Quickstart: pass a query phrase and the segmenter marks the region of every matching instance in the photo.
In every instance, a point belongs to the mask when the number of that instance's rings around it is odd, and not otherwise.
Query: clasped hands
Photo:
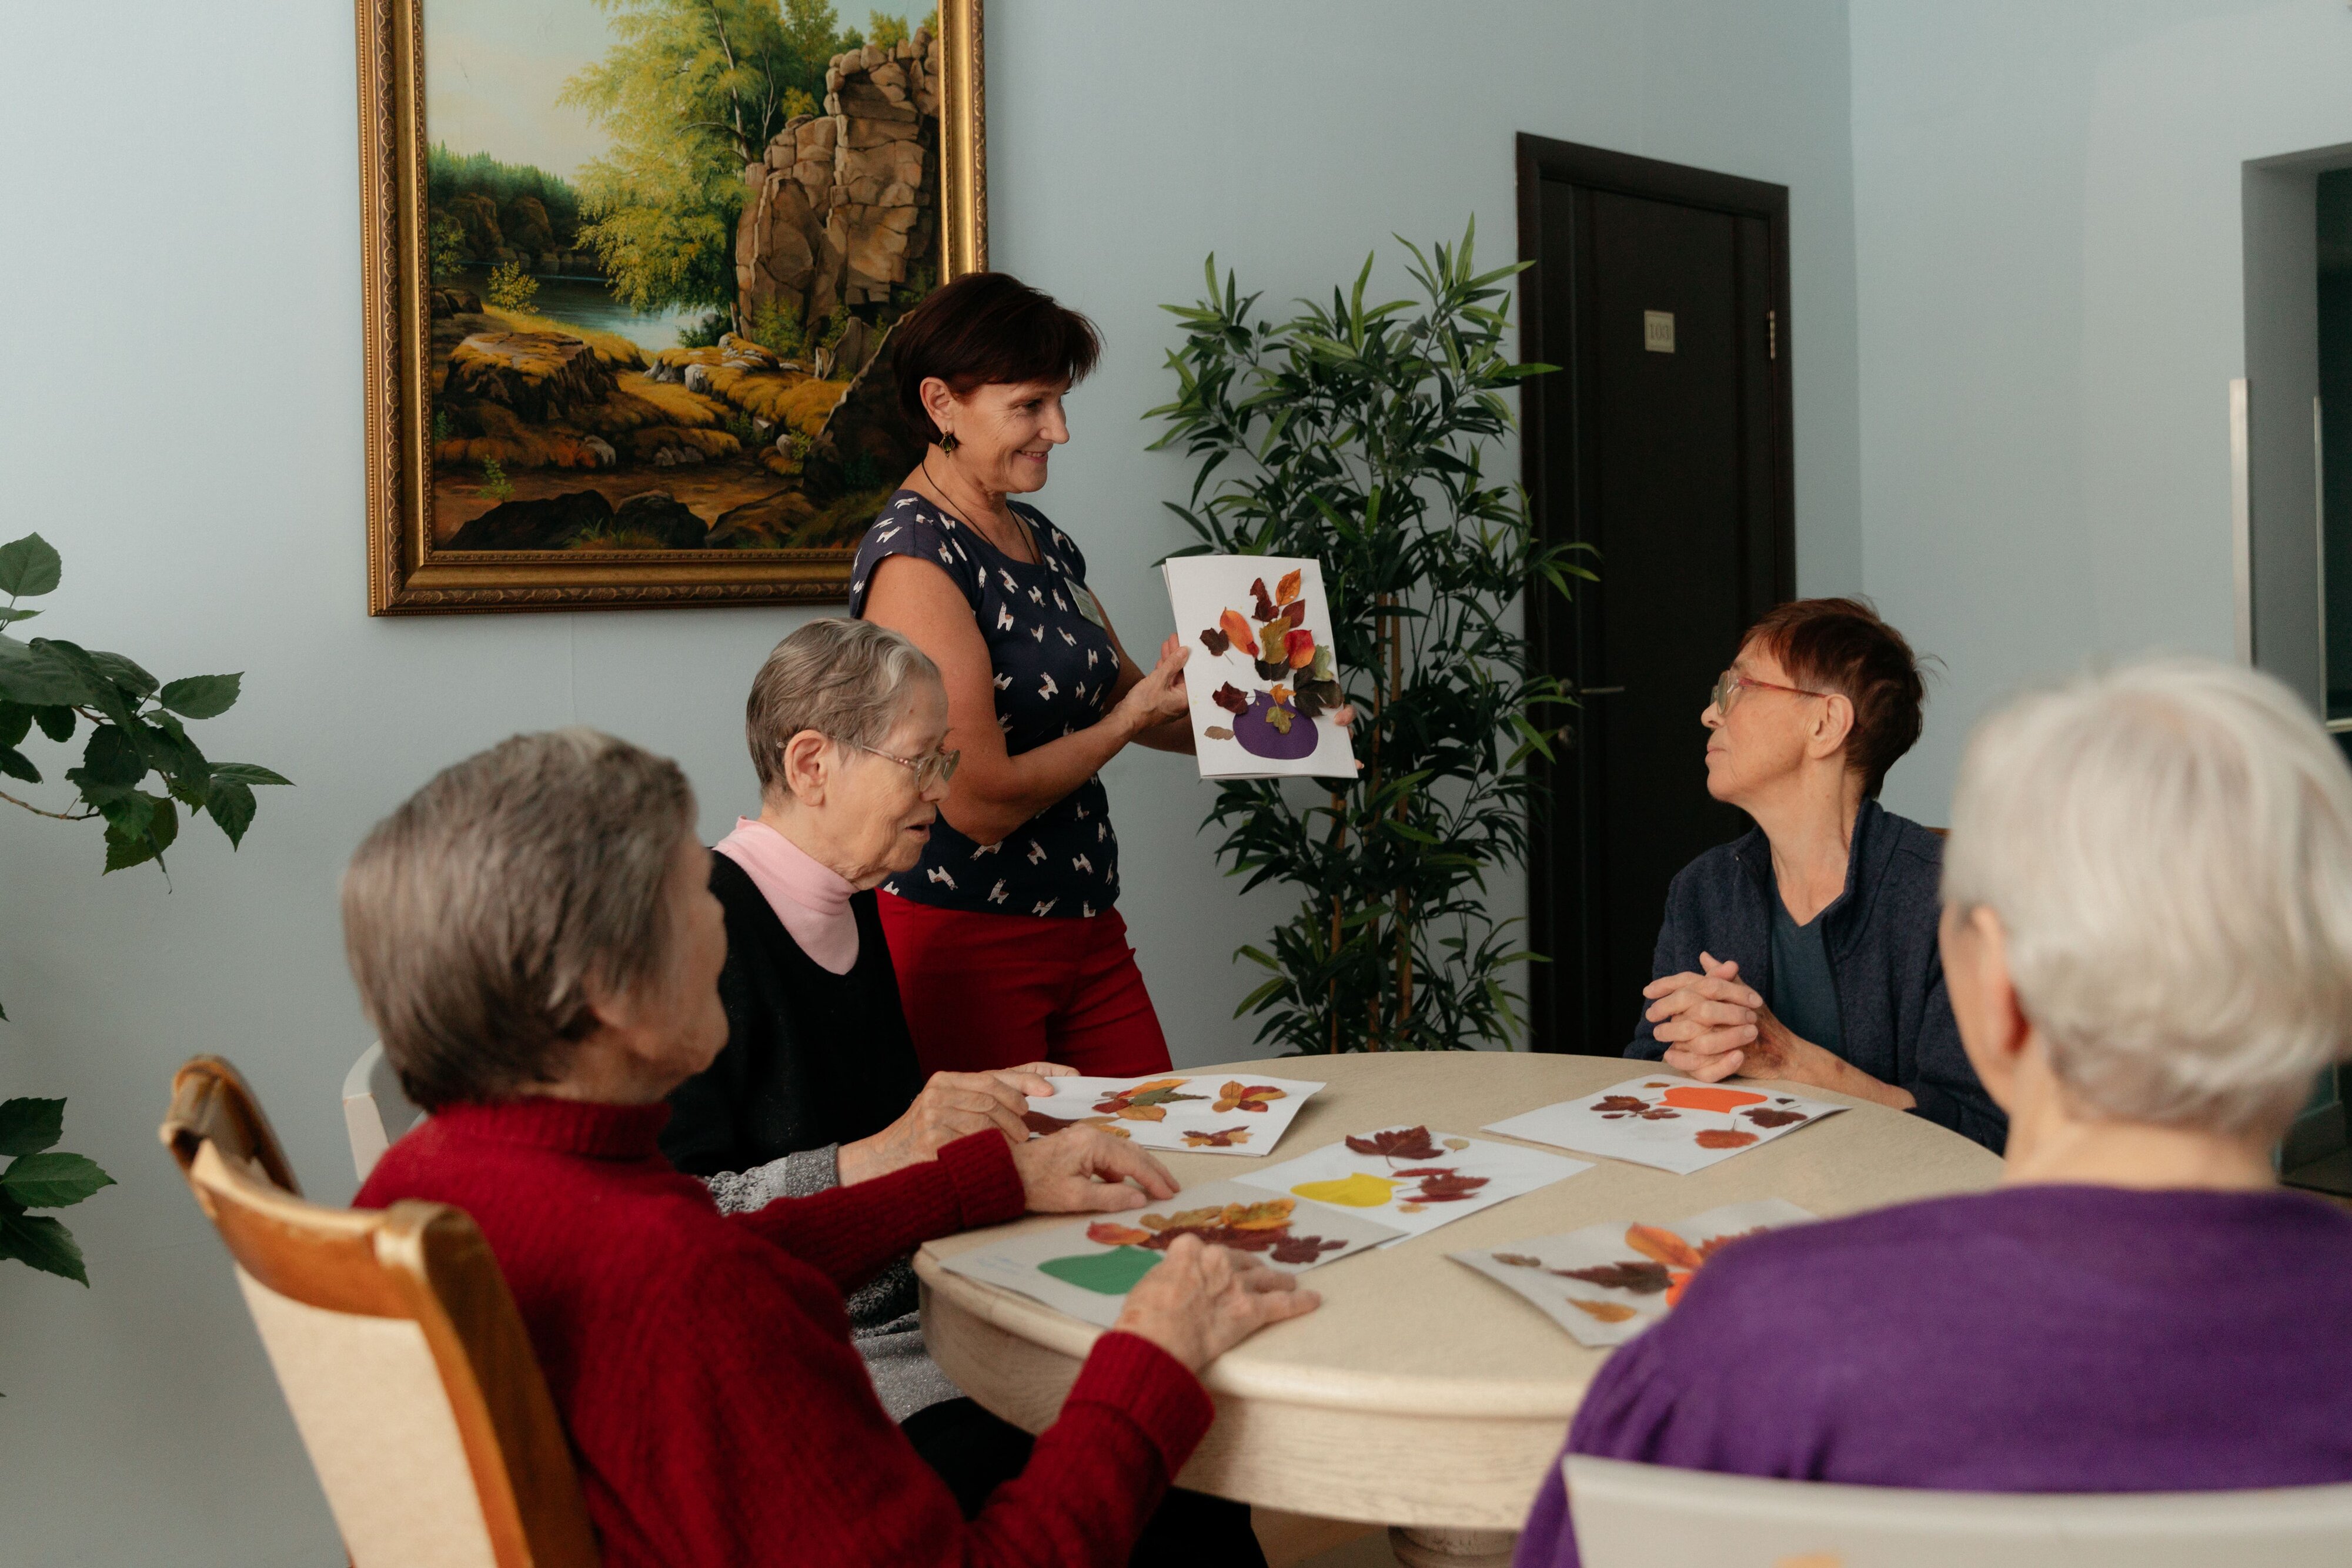
[[[1024,1119],[1028,1096],[1051,1094],[1049,1079],[1075,1072],[1060,1063],[1034,1062],[992,1072],[933,1074],[909,1110],[882,1133],[840,1148],[837,1166],[845,1186],[934,1157],[947,1143],[992,1128],[1008,1139],[1028,1210],[1038,1213],[1118,1212],[1176,1197],[1179,1185],[1160,1162],[1128,1141],[1093,1127],[1076,1126],[1034,1141]],[[1312,1312],[1320,1302],[1317,1292],[1298,1289],[1294,1279],[1251,1256],[1182,1236],[1170,1245],[1162,1260],[1130,1291],[1116,1327],[1149,1340],[1194,1373],[1262,1326]]]
[[[1642,993],[1651,1003],[1644,1013],[1657,1039],[1668,1045],[1664,1064],[1704,1082],[1735,1075],[1828,1085],[1827,1051],[1793,1034],[1773,1015],[1759,992],[1739,979],[1738,962],[1719,961],[1703,951],[1700,957],[1703,974],[1681,973],[1654,979]]]

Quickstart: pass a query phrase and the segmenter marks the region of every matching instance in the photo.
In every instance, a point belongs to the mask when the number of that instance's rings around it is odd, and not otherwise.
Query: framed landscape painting
[[[939,282],[986,265],[980,0],[839,16],[828,0],[358,0],[363,175],[370,613],[380,614],[842,600],[859,534],[923,450],[898,410],[890,351],[893,324]]]

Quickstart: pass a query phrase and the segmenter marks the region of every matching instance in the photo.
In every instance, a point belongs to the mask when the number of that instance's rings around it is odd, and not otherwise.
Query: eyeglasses
[[[919,793],[928,791],[933,785],[949,783],[957,770],[961,756],[960,750],[936,750],[918,758],[901,758],[851,740],[843,744],[893,762],[914,772]]]
[[[1822,697],[1831,694],[1761,681],[1727,668],[1719,676],[1711,693],[1710,704],[1720,714],[1727,716],[1745,690],[1753,689],[1779,691],[1794,695]]]

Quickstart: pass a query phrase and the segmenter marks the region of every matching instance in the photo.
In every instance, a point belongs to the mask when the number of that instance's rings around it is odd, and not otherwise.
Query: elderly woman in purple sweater
[[[1669,1319],[1617,1352],[1593,1384],[1568,1437],[1577,1453],[1706,1470],[1890,1487],[2026,1492],[2110,1492],[2258,1488],[2352,1481],[2352,1214],[2275,1186],[2271,1153],[2321,1070],[2346,1056],[2352,1009],[2352,779],[2332,743],[2286,688],[2265,676],[2206,661],[2145,664],[2020,700],[1979,727],[1962,768],[1944,872],[1943,967],[1967,1056],[2011,1119],[2003,1184],[1994,1192],[1906,1205],[1743,1241],[1709,1266]],[[1561,1477],[1554,1470],[1521,1536],[1517,1563],[1562,1568],[1578,1561]]]

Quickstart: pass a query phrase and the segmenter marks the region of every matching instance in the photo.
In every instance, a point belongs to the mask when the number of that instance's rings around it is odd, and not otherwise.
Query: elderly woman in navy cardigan
[[[1859,600],[1822,599],[1785,603],[1758,621],[1702,713],[1710,794],[1750,814],[1757,829],[1694,860],[1671,883],[1643,1011],[1628,1051],[1709,1082],[1734,1075],[1809,1083],[1916,1113],[2000,1152],[2007,1124],[1961,1051],[1936,942],[1942,842],[1929,830],[1882,810],[1875,799],[1887,771],[1920,736],[1925,686],[1907,643]]]

